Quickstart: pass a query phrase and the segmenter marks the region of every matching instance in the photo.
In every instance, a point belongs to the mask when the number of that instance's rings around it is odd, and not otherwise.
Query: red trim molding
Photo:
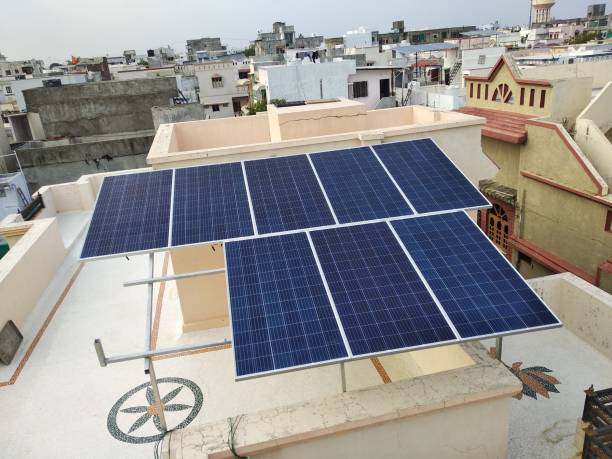
[[[496,64],[490,71],[487,76],[465,76],[464,79],[470,81],[485,81],[490,82],[495,76],[502,66],[506,64],[503,55],[498,60]],[[529,85],[550,87],[552,86],[550,82],[545,80],[541,80],[521,79],[516,77],[511,66],[508,66],[509,69],[515,82],[522,84]]]
[[[592,172],[587,166],[583,159],[570,142],[558,124],[554,123],[535,120],[532,119],[524,121],[526,125],[531,125],[554,130],[563,141],[574,157],[592,181],[597,190],[597,194],[601,196],[603,192],[603,186],[597,179]]]
[[[509,239],[511,243],[516,250],[528,256],[552,271],[558,273],[569,272],[581,278],[594,285],[597,285],[597,277],[590,274],[559,257],[551,253],[532,243],[514,236]]]
[[[605,200],[601,197],[589,194],[585,192],[571,188],[565,185],[560,184],[551,180],[527,171],[522,170],[520,173],[522,176],[539,182],[564,191],[574,194],[598,203],[608,207],[612,208],[612,201]]]

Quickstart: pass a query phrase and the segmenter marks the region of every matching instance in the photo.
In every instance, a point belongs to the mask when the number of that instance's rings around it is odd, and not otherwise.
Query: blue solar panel
[[[250,161],[245,162],[248,184],[250,192],[258,230],[260,234],[270,233],[305,228],[333,225],[335,221],[314,173],[306,156],[300,155],[262,160]]]
[[[306,235],[300,233],[286,235],[230,242],[225,246],[236,371],[238,377],[312,364],[347,357],[347,352]]]
[[[503,333],[544,326],[555,326],[560,323],[520,276],[464,212],[395,221],[393,225],[404,244],[458,331],[463,338]]]
[[[447,210],[476,208],[491,206],[488,202],[452,163],[440,149],[435,145],[431,139],[423,139],[414,141],[376,145],[374,149],[383,163],[414,207],[419,213],[423,213]]]
[[[241,164],[237,163],[178,169],[175,174],[175,184],[173,210],[172,235],[172,246],[212,241],[216,241],[254,234],[245,184]]]
[[[158,171],[106,177],[103,182],[82,252],[81,258],[97,257],[121,253],[135,252],[167,247],[168,242],[172,178],[173,170]]]
[[[340,224],[413,214],[409,206],[372,152],[369,148],[357,148],[355,149],[315,154],[311,155],[313,163]]]
[[[395,351],[429,344],[457,339],[388,226],[384,223],[371,224],[311,232],[311,236],[343,327],[353,354],[360,355],[389,351]]]

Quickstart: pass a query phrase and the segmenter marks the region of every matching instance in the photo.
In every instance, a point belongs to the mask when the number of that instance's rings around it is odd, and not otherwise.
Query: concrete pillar
[[[10,144],[3,123],[0,123],[0,155],[7,155],[11,153]]]
[[[183,332],[187,332],[228,326],[229,322],[227,291],[225,273],[197,277],[176,281],[183,319]],[[224,267],[223,245],[217,244],[204,246],[188,247],[171,250],[170,253],[174,274],[186,273]]]

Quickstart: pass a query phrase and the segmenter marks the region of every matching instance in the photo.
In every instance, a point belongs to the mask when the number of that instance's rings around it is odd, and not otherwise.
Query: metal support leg
[[[500,337],[496,337],[496,359],[500,361],[501,361],[502,357],[502,351],[503,341],[503,337],[499,336]]]
[[[159,419],[161,428],[164,433],[168,431],[164,411],[164,407],[162,403],[160,394],[157,382],[153,363],[150,358],[145,359],[148,364],[148,372],[154,397],[155,403],[155,410],[157,415]]]
[[[155,403],[156,413],[159,419],[161,428],[164,433],[168,431],[165,417],[164,410],[160,395],[155,372],[153,362],[150,358],[144,358],[145,368],[145,374],[149,375],[151,386],[153,392]],[[146,324],[145,347],[146,351],[151,351],[151,337],[153,321],[153,283],[147,285],[147,313]],[[149,277],[152,278],[154,274],[154,253],[149,253]]]
[[[342,393],[346,392],[346,383],[345,364],[343,363],[340,364],[341,375]]]

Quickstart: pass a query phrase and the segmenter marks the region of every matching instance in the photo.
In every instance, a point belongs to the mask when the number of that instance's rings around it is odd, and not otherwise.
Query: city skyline
[[[469,10],[450,0],[441,0],[434,16],[414,1],[389,0],[385,9],[375,7],[350,10],[348,2],[325,3],[318,0],[302,5],[278,4],[269,0],[262,0],[255,9],[245,1],[232,2],[232,7],[218,6],[210,8],[192,0],[181,0],[171,3],[156,0],[152,1],[136,0],[127,5],[116,0],[110,0],[102,4],[73,3],[65,0],[49,4],[28,0],[12,6],[11,17],[29,17],[30,29],[37,32],[23,34],[22,21],[11,21],[0,29],[0,52],[10,60],[43,59],[47,65],[53,62],[63,62],[72,55],[82,56],[119,55],[125,49],[136,49],[138,53],[144,53],[146,49],[169,45],[180,53],[184,53],[186,39],[218,35],[229,48],[241,49],[254,39],[258,31],[267,31],[276,20],[296,25],[296,32],[308,35],[315,33],[328,37],[341,35],[360,26],[383,32],[390,30],[392,20],[404,19],[407,29],[435,28],[456,25],[481,25],[498,21],[504,25],[527,24],[529,17],[529,6],[526,0],[524,8],[517,8],[517,2],[510,0],[472,1]],[[591,0],[559,0],[553,10],[554,17],[561,18],[584,16]],[[244,18],[235,13],[244,9]]]

